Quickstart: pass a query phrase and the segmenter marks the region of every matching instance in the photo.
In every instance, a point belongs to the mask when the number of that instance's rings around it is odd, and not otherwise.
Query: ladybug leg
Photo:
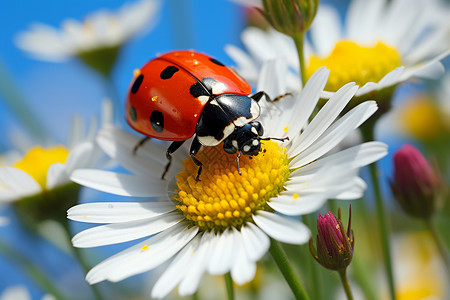
[[[134,146],[133,151],[133,155],[136,155],[139,148],[141,148],[147,141],[151,139],[151,138],[147,136],[143,138]]]
[[[172,162],[172,158],[171,154],[180,148],[180,146],[186,141],[176,141],[172,142],[166,152],[166,157],[168,160],[163,173],[162,174],[161,179],[165,179],[164,178],[168,171],[170,167]]]
[[[260,91],[258,92],[251,96],[249,96],[257,102],[259,102],[263,96],[265,96],[268,102],[275,102],[283,98],[284,97],[288,96],[292,96],[292,93],[287,93],[278,96],[273,99],[265,92],[264,91]]]
[[[198,140],[197,138],[194,138],[190,148],[190,155],[195,164],[199,167],[196,179],[196,181],[200,181],[199,177],[201,173],[202,169],[202,163],[194,156],[197,154],[200,149],[202,145]]]
[[[237,168],[239,175],[242,175],[240,170],[239,159],[241,155],[241,151],[239,151],[237,156],[236,159],[237,164]]]

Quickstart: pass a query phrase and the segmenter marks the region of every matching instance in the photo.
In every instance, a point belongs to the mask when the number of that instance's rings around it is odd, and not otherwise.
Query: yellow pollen
[[[329,57],[322,58],[315,55],[311,56],[309,62],[307,69],[307,74],[308,78],[320,67],[325,66],[330,69],[330,75],[326,87],[328,91],[337,91],[340,87],[349,82],[355,82],[361,87],[368,82],[377,82],[381,79],[388,73],[397,67],[401,66],[401,57],[397,50],[388,46],[380,41],[372,47],[364,47],[350,41],[339,41],[335,46]]]
[[[154,102],[157,101],[158,97],[159,96],[154,96],[150,99]]]
[[[149,249],[148,245],[145,245],[141,247],[142,248],[140,249],[144,251]]]
[[[287,126],[282,130],[285,132],[287,132],[289,130],[289,126]]]
[[[271,211],[270,207],[265,203],[271,198],[283,191],[283,186],[290,174],[287,155],[284,149],[272,141],[262,141],[262,150],[258,155],[250,157],[242,154],[239,161],[242,176],[238,173],[236,161],[236,154],[228,154],[222,149],[222,145],[202,148],[196,156],[203,164],[203,168],[199,182],[195,180],[199,169],[190,158],[183,162],[184,169],[177,175],[177,187],[174,198],[178,203],[177,208],[192,225],[200,227],[200,230],[220,232],[230,227],[240,228],[242,224],[252,220],[251,216],[258,210],[264,210]]]
[[[136,78],[140,75],[141,75],[141,70],[140,69],[136,69],[133,71],[133,75],[135,79]]]
[[[30,149],[20,161],[16,162],[13,166],[14,167],[21,170],[25,172],[34,178],[40,185],[44,189],[46,188],[47,172],[50,166],[54,163],[65,163],[66,160],[69,153],[65,147],[61,146],[57,146],[45,149],[40,146],[37,146]]]
[[[295,193],[293,195],[293,199],[295,199],[299,198],[299,195]]]

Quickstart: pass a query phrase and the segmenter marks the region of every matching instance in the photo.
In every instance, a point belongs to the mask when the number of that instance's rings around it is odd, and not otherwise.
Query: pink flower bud
[[[396,199],[407,214],[416,217],[429,218],[435,210],[435,206],[441,191],[441,180],[430,166],[428,162],[416,148],[410,145],[405,145],[394,154],[394,182],[391,182],[391,187]]]
[[[314,258],[323,266],[332,270],[341,270],[347,267],[350,263],[352,259],[354,242],[353,236],[353,232],[350,228],[351,216],[351,207],[350,212],[348,228],[346,233],[342,224],[339,209],[339,218],[336,218],[331,212],[327,212],[323,217],[320,213],[317,219],[317,227],[318,231],[316,243],[316,249],[314,249],[312,238],[310,241],[310,250]]]

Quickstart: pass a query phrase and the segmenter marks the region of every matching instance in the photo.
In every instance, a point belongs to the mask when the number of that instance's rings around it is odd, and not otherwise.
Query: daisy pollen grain
[[[363,86],[368,82],[377,82],[382,79],[385,75],[397,67],[401,66],[401,56],[397,50],[381,42],[372,47],[361,46],[351,41],[339,41],[335,46],[329,57],[322,58],[316,55],[311,56],[307,70],[308,79],[320,66],[325,66],[330,69],[330,76],[325,89],[332,91],[336,91],[347,82],[356,82],[359,86]]]
[[[203,231],[210,231],[221,232],[230,227],[240,228],[244,223],[251,221],[252,215],[259,210],[273,211],[266,203],[270,198],[279,194],[283,189],[283,184],[287,181],[290,171],[288,165],[289,161],[284,149],[275,142],[271,141],[262,141],[262,151],[256,156],[241,156],[239,162],[242,175],[239,175],[236,164],[236,155],[227,154],[220,146],[203,148],[196,156],[203,164],[203,168],[200,181],[195,180],[198,168],[191,159],[186,159],[183,164],[184,169],[177,176],[177,187],[174,198],[179,203],[176,207],[192,225],[198,226]]]

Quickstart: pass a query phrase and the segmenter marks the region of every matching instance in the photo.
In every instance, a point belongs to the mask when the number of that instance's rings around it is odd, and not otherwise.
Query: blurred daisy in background
[[[13,204],[17,207],[26,208],[27,212],[39,219],[48,217],[62,219],[57,214],[59,208],[74,205],[64,193],[68,192],[77,194],[78,188],[69,179],[74,170],[96,165],[99,161],[102,151],[95,142],[95,138],[98,128],[98,122],[94,117],[86,135],[83,123],[79,117],[75,117],[68,146],[54,145],[49,147],[35,146],[28,149],[24,156],[9,165],[0,165],[0,204]],[[112,106],[110,100],[105,100],[102,119],[103,125],[111,123],[112,115]],[[66,199],[67,203],[63,202],[61,198]],[[72,200],[77,202],[77,196]]]
[[[322,65],[330,69],[330,77],[322,97],[329,98],[339,87],[348,82],[356,82],[360,87],[356,94],[358,96],[385,89],[414,77],[427,78],[435,78],[444,72],[444,66],[439,62],[449,54],[450,40],[450,22],[448,18],[450,8],[437,0],[397,0],[391,1],[369,0],[355,0],[350,3],[343,26],[337,10],[330,6],[321,4],[310,31],[310,41],[305,40],[306,71],[308,78]],[[237,71],[250,82],[256,83],[261,66],[265,60],[276,57],[284,59],[291,69],[287,82],[289,90],[298,90],[300,86],[298,56],[293,41],[288,37],[274,30],[265,31],[251,26],[242,32],[242,40],[248,53],[235,46],[228,45],[225,50],[237,64]],[[255,1],[249,1],[248,5],[253,5]]]
[[[393,242],[393,259],[396,277],[398,300],[444,299],[448,288],[449,279],[446,273],[436,247],[430,235],[426,232],[415,232],[396,236]],[[390,299],[387,295],[383,299]]]
[[[7,288],[0,294],[0,300],[32,300],[32,296],[29,293],[25,286],[11,286]],[[57,300],[54,296],[47,294],[40,299],[43,300]]]
[[[105,75],[109,74],[119,52],[121,46],[138,33],[151,28],[157,15],[159,2],[155,0],[142,0],[132,3],[126,3],[116,12],[112,12],[105,9],[87,15],[82,22],[72,19],[63,20],[60,30],[41,23],[33,24],[30,29],[17,35],[15,43],[18,47],[38,59],[56,62],[67,60],[73,57],[77,57],[90,66]]]
[[[71,178],[79,184],[112,194],[159,199],[151,202],[127,202],[91,203],[78,205],[68,210],[68,218],[75,221],[105,224],[78,233],[72,240],[75,247],[94,247],[151,237],[101,262],[87,274],[87,281],[92,284],[107,280],[115,282],[155,268],[173,258],[170,264],[153,287],[152,297],[163,298],[178,285],[180,295],[189,295],[196,291],[205,272],[215,275],[230,273],[234,283],[241,285],[253,280],[256,270],[256,263],[268,250],[272,239],[289,244],[303,244],[309,240],[311,233],[305,225],[292,217],[310,213],[320,208],[329,198],[358,199],[366,188],[364,181],[358,177],[358,169],[387,155],[387,146],[379,142],[364,143],[332,154],[328,152],[373,114],[378,108],[373,100],[361,104],[340,118],[338,116],[357,91],[357,85],[350,83],[341,88],[308,124],[309,119],[327,82],[329,71],[322,67],[310,79],[303,90],[274,103],[260,102],[263,114],[258,118],[265,130],[264,136],[291,139],[285,142],[262,141],[263,152],[254,157],[240,156],[240,176],[236,166],[236,156],[227,154],[221,146],[205,147],[195,156],[204,164],[200,182],[196,180],[198,168],[190,158],[188,148],[184,147],[174,153],[172,166],[165,182],[160,179],[166,161],[165,157],[166,147],[160,143],[148,142],[133,155],[133,148],[142,138],[112,127],[102,130],[97,140],[103,150],[132,174],[128,174],[92,169],[76,170]],[[268,62],[261,73],[261,82],[273,83],[263,89],[272,94],[280,93],[279,86],[273,81],[283,81],[287,69],[280,68],[276,62]]]

